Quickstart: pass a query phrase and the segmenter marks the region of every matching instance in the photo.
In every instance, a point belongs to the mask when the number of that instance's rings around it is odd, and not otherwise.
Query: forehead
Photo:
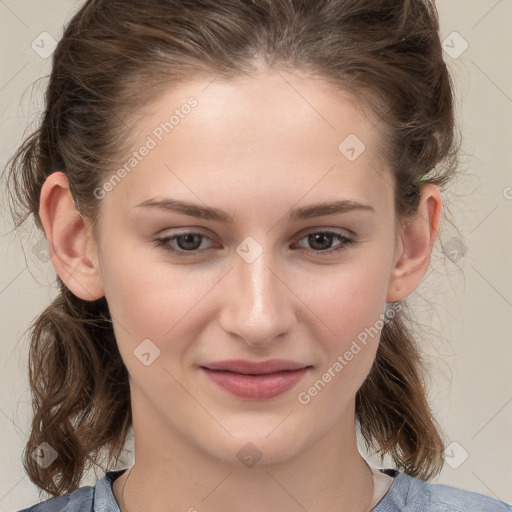
[[[190,199],[223,195],[223,191],[235,191],[239,197],[250,192],[261,197],[285,194],[298,200],[307,193],[312,202],[318,198],[325,200],[326,191],[334,199],[345,191],[357,200],[384,200],[382,192],[383,180],[390,184],[379,148],[383,141],[375,118],[348,92],[336,89],[320,79],[281,71],[225,80],[210,76],[187,82],[165,91],[155,99],[143,113],[132,120],[133,151],[140,154],[129,163],[131,152],[119,163],[129,169],[127,178],[117,185],[116,196],[122,194],[126,203],[133,205],[149,198],[168,193],[176,197],[176,191]]]

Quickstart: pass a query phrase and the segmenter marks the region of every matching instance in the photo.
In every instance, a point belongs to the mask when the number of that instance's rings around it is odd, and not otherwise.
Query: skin
[[[287,510],[363,512],[368,509],[373,493],[371,473],[356,446],[355,397],[374,361],[380,336],[375,336],[307,405],[298,402],[298,394],[309,389],[362,332],[376,323],[388,303],[407,297],[418,285],[427,271],[443,208],[440,192],[434,185],[424,185],[418,213],[402,225],[395,218],[391,172],[380,152],[381,126],[350,94],[336,92],[323,82],[288,72],[260,72],[257,76],[228,81],[199,78],[163,93],[133,126],[135,151],[168,115],[194,95],[199,105],[101,200],[100,239],[93,239],[89,219],[80,217],[73,203],[65,174],[57,171],[48,177],[42,189],[40,212],[47,238],[56,249],[51,255],[55,269],[74,294],[86,300],[107,298],[120,351],[130,375],[136,461],[127,481],[125,473],[113,483],[114,494],[123,511],[194,510],[213,512]],[[212,385],[197,365],[232,358],[259,360],[282,358],[314,366],[294,388],[272,399],[260,401],[239,399]],[[233,225],[137,206],[142,200],[169,197],[224,209],[235,217]],[[371,205],[376,212],[357,211],[292,222],[285,217],[293,208],[340,199],[351,199]],[[195,245],[196,256],[177,256],[152,244],[151,237],[176,234],[179,230],[200,231],[206,238],[171,243],[176,251]],[[306,235],[324,230],[355,236],[356,244],[326,256],[321,254],[342,244],[337,238],[315,244]],[[339,144],[353,132],[367,147],[355,161],[349,161],[338,149]],[[133,352],[146,337],[160,349],[160,356],[146,367]],[[235,250],[248,235],[254,238],[262,249],[261,255],[249,264]],[[252,468],[241,463],[236,453],[250,441],[262,456]]]

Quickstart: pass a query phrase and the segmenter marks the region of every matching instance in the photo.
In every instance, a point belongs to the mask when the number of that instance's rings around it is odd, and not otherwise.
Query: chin
[[[264,433],[261,431],[256,431],[252,434],[246,431],[242,434],[231,437],[226,435],[222,440],[214,441],[212,438],[212,445],[203,447],[216,458],[228,464],[234,464],[237,466],[251,468],[255,466],[272,465],[285,462],[293,458],[299,454],[305,449],[304,445],[307,444],[294,433],[283,429],[279,434],[277,429],[268,436],[268,432],[266,428]]]

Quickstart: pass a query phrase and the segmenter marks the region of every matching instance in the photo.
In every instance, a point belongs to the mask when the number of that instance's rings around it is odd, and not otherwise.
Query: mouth
[[[235,359],[209,363],[202,366],[210,370],[227,371],[241,374],[252,375],[259,375],[279,372],[284,371],[292,371],[302,369],[312,365],[308,365],[292,361],[281,359],[273,359],[260,362],[255,362],[247,360]]]
[[[243,399],[254,400],[265,400],[276,397],[295,386],[313,366],[285,360],[275,359],[261,362],[255,362],[244,360],[233,360],[210,363],[199,368],[208,376],[210,381],[226,392]]]

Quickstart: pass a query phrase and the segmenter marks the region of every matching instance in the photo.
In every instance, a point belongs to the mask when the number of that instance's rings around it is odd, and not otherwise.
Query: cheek
[[[318,318],[318,322],[325,326],[325,331],[332,340],[331,346],[336,346],[340,349],[366,328],[373,326],[384,311],[387,288],[389,277],[380,263],[365,257],[365,260],[348,262],[332,267],[316,279],[304,281],[301,286],[300,296],[303,301]]]
[[[101,262],[105,294],[113,320],[116,337],[121,351],[128,356],[146,338],[150,339],[159,347],[168,351],[170,344],[166,341],[173,338],[172,348],[173,354],[180,351],[180,339],[184,345],[199,327],[198,318],[198,305],[212,287],[208,279],[199,279],[188,266],[175,266],[160,260],[151,262],[145,252],[128,251],[122,260],[106,256]]]
[[[339,269],[331,275],[330,279],[325,279],[323,286],[316,285],[305,301],[320,319],[316,324],[322,326],[321,331],[324,335],[313,336],[322,347],[323,356],[315,374],[298,389],[298,402],[311,410],[320,411],[326,422],[334,422],[359,390],[370,370],[375,358],[380,338],[384,315],[387,277],[374,261],[373,266],[358,263]]]

